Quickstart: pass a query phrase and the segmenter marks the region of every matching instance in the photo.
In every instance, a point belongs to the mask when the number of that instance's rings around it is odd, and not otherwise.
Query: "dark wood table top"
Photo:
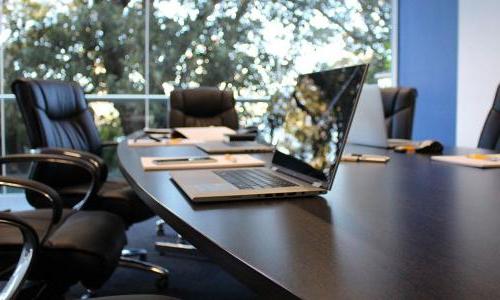
[[[385,154],[392,157],[388,164],[352,163],[341,163],[331,192],[323,197],[283,200],[274,200],[200,204],[191,203],[173,184],[167,171],[144,172],[138,159],[142,156],[172,156],[202,154],[196,147],[156,147],[130,148],[123,141],[118,148],[120,168],[137,193],[157,214],[199,249],[263,296],[295,297],[309,299],[352,298],[356,299],[421,298],[500,298],[500,169],[483,170],[430,161],[429,156],[400,154],[382,149],[348,146],[346,151]],[[478,152],[473,149],[446,149],[445,153],[465,153]]]

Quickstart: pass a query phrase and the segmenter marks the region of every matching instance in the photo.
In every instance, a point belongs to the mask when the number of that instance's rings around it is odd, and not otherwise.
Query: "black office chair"
[[[173,128],[178,127],[191,127],[214,126],[225,126],[236,130],[239,126],[238,121],[238,117],[235,108],[235,100],[232,91],[222,91],[216,88],[205,87],[190,89],[179,89],[173,90],[170,94],[170,108],[169,127]]]
[[[12,90],[15,95],[27,129],[30,147],[38,149],[43,148],[65,148],[83,152],[81,157],[94,160],[102,169],[103,186],[99,191],[98,196],[101,201],[95,202],[94,210],[101,208],[121,216],[127,226],[149,218],[154,215],[136,195],[125,181],[107,181],[107,167],[100,157],[104,147],[115,145],[117,143],[102,143],[86,100],[81,89],[77,83],[56,81],[17,79],[12,83]],[[40,165],[33,169],[32,178],[56,189],[65,201],[65,206],[72,207],[86,189],[88,177],[79,171],[66,168]],[[57,153],[65,154],[64,149]],[[57,150],[49,150],[53,153]],[[34,201],[29,202],[36,205]]]
[[[235,100],[232,91],[222,91],[214,87],[201,87],[190,89],[175,89],[170,94],[169,128],[182,127],[225,126],[235,130],[239,128],[238,116],[235,107]],[[188,243],[178,234],[176,241],[172,242],[159,241],[154,244],[161,254],[165,250],[175,249],[185,252],[192,252],[196,249]],[[159,219],[157,226],[158,235],[163,235],[164,230],[163,226],[165,222]]]
[[[482,130],[478,144],[478,147],[488,149],[494,150],[500,153],[500,84],[497,89],[492,107],[487,117]]]
[[[82,211],[63,208],[63,203],[56,191],[46,185],[32,180],[10,177],[0,176],[0,186],[25,189],[42,196],[49,208],[26,211],[6,212],[0,214],[0,278],[3,279],[12,269],[19,257],[19,252],[22,247],[22,255],[18,265],[3,292],[6,297],[1,299],[8,299],[16,294],[16,288],[26,276],[26,272],[31,268],[28,279],[43,282],[44,287],[42,293],[44,298],[52,299],[64,294],[71,285],[80,282],[88,289],[99,289],[111,275],[118,265],[122,249],[126,245],[125,226],[119,216],[103,211]],[[99,187],[99,170],[89,163],[80,159],[66,156],[43,154],[20,154],[0,157],[0,164],[15,163],[38,162],[64,164],[79,168],[88,173],[91,179],[87,192],[81,202],[93,201]],[[25,242],[24,247],[17,230],[9,226],[16,226],[22,231]],[[25,262],[32,258],[36,250],[37,259],[31,264]]]
[[[51,206],[51,209],[40,209],[33,211],[11,212],[0,212],[0,280],[9,279],[0,291],[0,299],[51,299],[62,298],[68,287],[79,281],[88,288],[98,288],[110,277],[117,264],[121,249],[125,243],[125,226],[119,217],[111,213],[100,211],[78,211],[62,208],[63,204],[58,194],[49,186],[30,180],[0,176],[0,186],[20,188],[41,194]],[[98,169],[84,161],[74,158],[56,155],[14,155],[0,158],[0,163],[35,161],[39,162],[62,163],[80,167],[91,173],[92,180],[87,196],[81,201],[90,201],[98,189]],[[173,300],[169,297],[153,295],[131,295],[129,296],[113,296],[93,299],[108,300]],[[22,289],[26,279],[30,279],[32,284]]]
[[[153,216],[152,212],[135,193],[125,181],[107,181],[107,166],[99,156],[102,152],[104,147],[117,145],[114,143],[104,143],[100,140],[96,126],[81,87],[77,83],[69,82],[42,80],[18,79],[12,83],[12,90],[15,95],[27,129],[30,147],[37,149],[43,153],[74,156],[88,161],[100,169],[100,175],[101,187],[97,193],[95,201],[85,203],[80,209],[87,210],[104,210],[115,214],[121,217],[127,227],[134,223],[142,221]],[[31,170],[30,178],[43,183],[55,189],[64,201],[64,206],[68,208],[75,207],[86,192],[89,180],[88,175],[76,169],[38,163]],[[164,278],[168,275],[167,269],[138,261],[124,259],[122,263],[132,267],[153,272]],[[27,191],[27,200],[35,207],[43,207],[38,196]],[[146,251],[142,249],[134,249],[134,251],[124,251],[124,255],[132,256],[138,255],[145,260]]]
[[[412,135],[413,121],[417,95],[417,90],[413,88],[396,87],[398,88],[382,88],[381,91],[388,137],[394,139],[411,139]]]

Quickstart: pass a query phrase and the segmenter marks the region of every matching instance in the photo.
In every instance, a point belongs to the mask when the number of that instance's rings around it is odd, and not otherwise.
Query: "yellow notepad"
[[[141,162],[145,171],[166,170],[178,170],[201,169],[233,168],[236,167],[255,167],[264,166],[265,162],[247,154],[239,154],[229,155],[214,155],[208,156],[214,160],[206,161],[194,161],[190,162],[186,161],[174,162],[160,163],[154,162],[163,159],[177,159],[176,157],[167,158],[161,157],[141,157]],[[188,157],[179,157],[179,159],[184,159]]]
[[[472,154],[470,155],[443,156],[432,156],[431,159],[437,161],[448,163],[455,164],[472,167],[481,168],[500,168],[500,154]]]

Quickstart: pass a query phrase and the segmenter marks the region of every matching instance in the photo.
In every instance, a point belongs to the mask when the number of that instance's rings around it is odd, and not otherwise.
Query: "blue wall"
[[[419,140],[426,139],[436,139],[447,145],[455,145],[456,117],[456,104],[457,76],[458,0],[399,0],[399,29],[398,36],[399,42],[398,85],[416,87],[418,91],[417,105],[416,109],[413,134],[413,139]]]

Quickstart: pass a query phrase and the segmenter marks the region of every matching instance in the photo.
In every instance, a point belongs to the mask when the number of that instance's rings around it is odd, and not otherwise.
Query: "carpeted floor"
[[[125,268],[118,268],[108,282],[97,292],[97,296],[128,294],[162,294],[183,299],[257,299],[256,294],[214,263],[204,257],[197,257],[172,253],[161,257],[152,245],[157,238],[155,231],[155,219],[151,219],[133,226],[127,232],[129,243],[127,247],[148,248],[148,261],[166,267],[170,272],[169,287],[164,290],[158,290],[155,285],[156,276],[148,273]],[[72,299],[79,298],[85,290],[80,286],[74,286],[66,297]],[[167,229],[166,234],[172,234],[171,229]]]

